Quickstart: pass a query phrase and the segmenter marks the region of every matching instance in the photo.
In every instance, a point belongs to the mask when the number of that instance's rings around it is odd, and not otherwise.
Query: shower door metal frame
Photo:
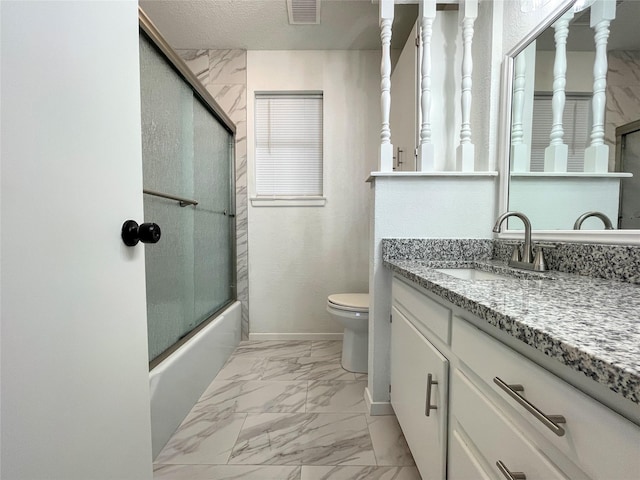
[[[231,274],[231,299],[214,312],[205,320],[182,337],[175,343],[149,363],[149,370],[153,369],[217,317],[227,308],[237,300],[237,256],[236,233],[236,198],[235,175],[236,167],[235,148],[236,126],[185,63],[164,38],[140,6],[138,10],[139,22],[139,29],[179,76],[190,86],[194,95],[200,102],[221,124],[232,136],[229,147],[231,160],[229,181],[230,189],[230,212],[229,219],[231,226],[229,234],[230,238],[230,252],[232,263]]]

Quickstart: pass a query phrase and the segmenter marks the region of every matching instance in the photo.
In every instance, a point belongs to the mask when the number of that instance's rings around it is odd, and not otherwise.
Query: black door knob
[[[121,237],[126,246],[135,246],[140,241],[144,243],[157,243],[161,237],[161,229],[156,223],[144,223],[139,225],[133,220],[126,220],[122,226]]]

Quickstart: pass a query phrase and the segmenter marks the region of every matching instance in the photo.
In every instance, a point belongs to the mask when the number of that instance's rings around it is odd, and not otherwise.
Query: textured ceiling
[[[371,0],[321,0],[320,25],[289,25],[286,0],[140,0],[139,4],[169,43],[176,49],[225,49],[270,50],[333,50],[356,49],[380,49],[380,30],[378,24],[378,3],[372,4]],[[399,49],[403,47],[417,17],[417,5],[396,5],[391,48]]]

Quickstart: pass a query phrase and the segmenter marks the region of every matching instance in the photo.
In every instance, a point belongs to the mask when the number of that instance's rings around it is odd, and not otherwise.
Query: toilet
[[[332,316],[337,321],[344,327],[342,354],[342,367],[350,372],[361,373],[367,373],[368,369],[368,326],[369,294],[355,293],[330,294],[327,300],[327,310]]]

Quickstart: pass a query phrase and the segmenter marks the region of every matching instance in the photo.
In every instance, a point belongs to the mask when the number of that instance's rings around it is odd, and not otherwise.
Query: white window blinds
[[[582,95],[568,95],[565,100],[565,107],[563,113],[563,127],[564,131],[563,142],[568,145],[568,159],[567,172],[582,172],[584,164],[584,153],[589,141],[590,127],[591,97]],[[549,146],[551,129],[553,121],[552,116],[552,95],[536,95],[534,99],[531,144],[531,160],[530,171],[535,172],[543,172],[545,149]]]
[[[284,95],[256,94],[255,107],[255,143],[256,195],[261,196],[323,196],[323,107],[321,94],[288,94]]]

